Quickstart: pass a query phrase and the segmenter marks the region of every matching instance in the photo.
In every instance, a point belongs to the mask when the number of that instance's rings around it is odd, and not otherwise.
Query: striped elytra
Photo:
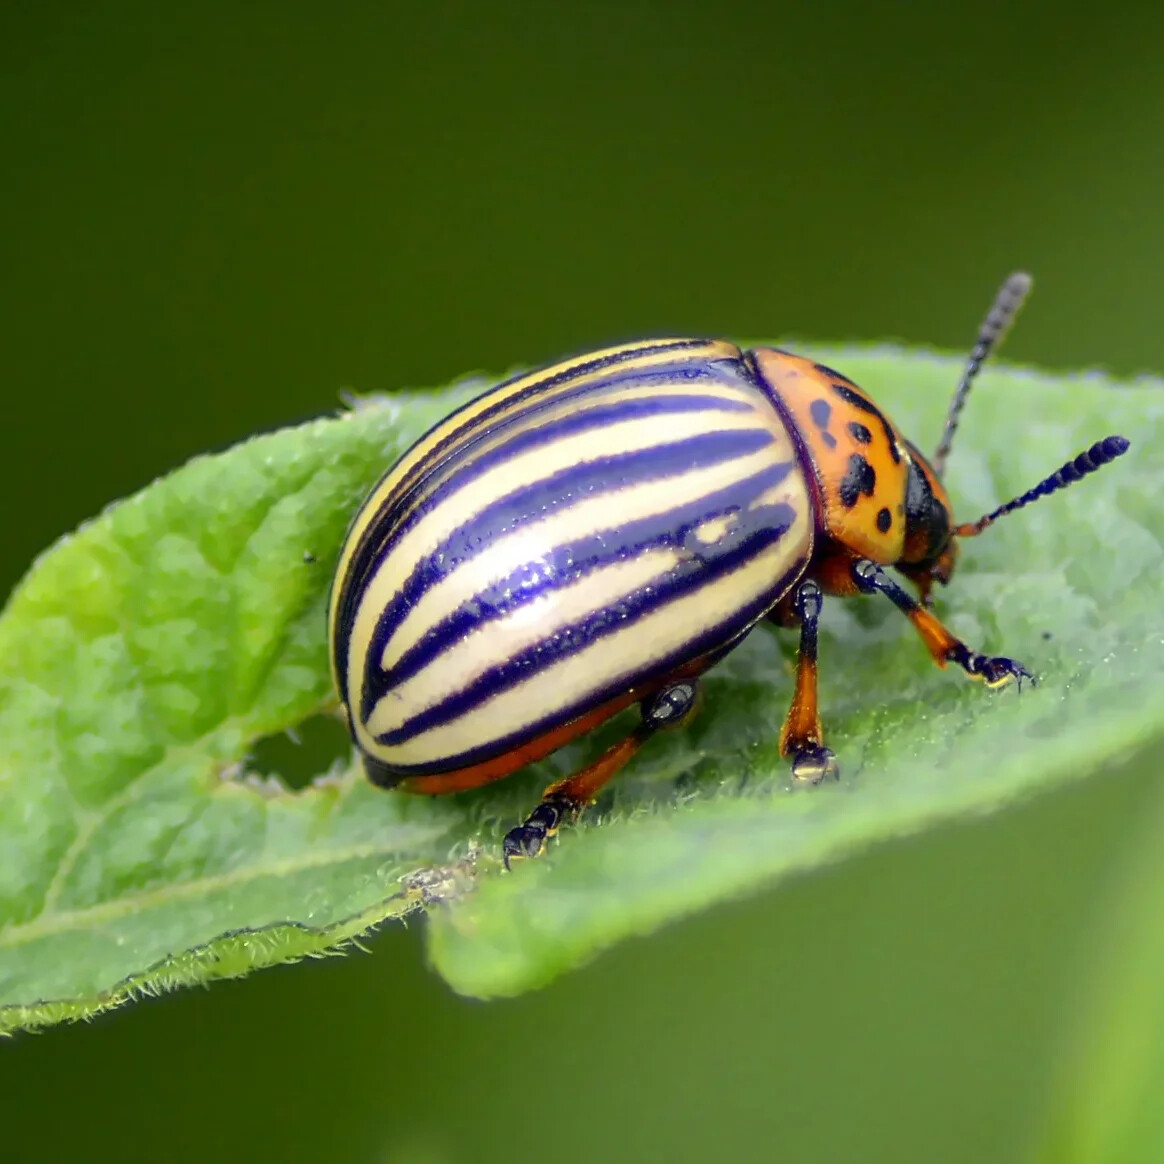
[[[1093,473],[1128,450],[1123,437],[1102,439],[1022,495],[974,522],[957,524],[941,476],[969,387],[1024,301],[1031,280],[1020,272],[1006,281],[978,334],[932,461],[905,438],[866,393],[839,371],[778,349],[695,339],[650,340],[591,353],[503,382],[456,411],[422,437],[376,484],[350,524],[328,602],[332,674],[369,777],[378,785],[434,794],[466,789],[509,774],[638,702],[641,723],[591,764],[549,788],[531,814],[504,837],[504,861],[536,855],[656,731],[684,724],[697,708],[699,677],[763,619],[800,630],[796,675],[779,742],[797,784],[816,784],[839,774],[834,752],[825,745],[817,698],[817,629],[824,595],[882,594],[910,619],[934,661],[995,688],[1035,677],[1013,658],[980,654],[952,634],[931,610],[934,585],[951,581],[960,539],[976,536],[999,518]],[[886,571],[891,566],[918,592],[916,598]]]
[[[420,440],[376,487],[352,524],[332,602],[333,666],[359,749],[379,764],[384,781],[457,774],[455,785],[498,777],[563,741],[562,725],[590,726],[595,710],[625,705],[683,668],[696,669],[739,638],[774,605],[809,563],[814,532],[809,489],[787,428],[737,347],[724,343],[676,340],[616,348],[506,382],[458,411]]]

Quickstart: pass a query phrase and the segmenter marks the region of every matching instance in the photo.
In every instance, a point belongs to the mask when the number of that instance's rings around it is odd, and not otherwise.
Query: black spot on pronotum
[[[876,487],[876,475],[874,470],[865,458],[857,453],[850,456],[848,469],[839,487],[840,498],[845,508],[853,508],[861,495],[872,496]]]
[[[882,533],[887,533],[891,527],[892,521],[892,516],[888,508],[881,508],[876,517],[876,523],[878,530]]]
[[[826,445],[831,449],[836,447],[837,442],[835,437],[830,433],[824,430],[821,434],[821,438]]]
[[[859,442],[867,445],[871,443],[872,439],[872,435],[870,430],[865,425],[855,421],[848,423],[847,428],[851,435]]]
[[[901,457],[897,440],[892,427],[876,406],[850,387],[848,383],[834,383],[830,385],[831,389],[843,400],[851,406],[876,418],[884,430],[888,444],[891,457],[895,463],[900,463]]]
[[[822,399],[815,399],[810,406],[810,414],[813,421],[819,428],[823,429],[827,428],[831,414],[831,407],[828,402]]]
[[[306,564],[315,564],[318,560],[314,554],[310,551],[305,550],[303,554],[303,562]]]
[[[850,383],[842,383],[838,382],[830,385],[833,392],[850,406],[872,415],[881,416],[874,405],[853,388]]]

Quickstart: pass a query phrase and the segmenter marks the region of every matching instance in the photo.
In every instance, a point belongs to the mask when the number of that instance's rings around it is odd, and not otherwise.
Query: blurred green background
[[[1101,366],[1120,374],[1164,370],[1159,278],[1164,245],[1164,76],[1158,67],[1164,16],[1150,6],[1109,3],[1091,14],[1047,2],[910,5],[652,2],[480,3],[78,4],[8,2],[0,10],[0,386],[3,410],[1,594],[59,533],[197,452],[335,407],[338,393],[435,384],[476,368],[496,371],[647,333],[883,339],[965,348],[1000,277],[1020,264],[1037,273],[1038,292],[1006,354],[1053,368]],[[1081,956],[1154,787],[1144,762],[998,817],[902,843],[619,949],[539,994],[489,1006],[458,999],[423,968],[418,926],[385,930],[363,955],[297,966],[133,1006],[92,1023],[0,1044],[0,1122],[6,1159],[496,1161],[534,1156],[557,1160],[1022,1160],[1076,1014],[1094,987],[1093,966]]]

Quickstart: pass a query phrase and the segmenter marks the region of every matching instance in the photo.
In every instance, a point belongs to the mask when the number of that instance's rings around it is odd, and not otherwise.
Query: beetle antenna
[[[945,465],[966,399],[982,365],[995,347],[1001,342],[1022,306],[1032,287],[1031,275],[1020,271],[1011,274],[1001,287],[979,331],[978,336],[950,405],[943,434],[930,465],[939,479],[944,473]]]
[[[1130,442],[1122,436],[1112,435],[1096,443],[1073,459],[1066,463],[1030,490],[974,522],[956,526],[953,532],[956,537],[975,537],[1000,518],[1037,500],[1072,484],[1121,456],[1128,450]]]

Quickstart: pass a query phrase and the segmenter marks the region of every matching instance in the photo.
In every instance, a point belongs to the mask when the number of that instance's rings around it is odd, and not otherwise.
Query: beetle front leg
[[[872,561],[860,559],[853,563],[851,570],[854,583],[863,593],[879,593],[889,598],[914,625],[935,662],[944,669],[949,661],[959,665],[969,677],[983,681],[988,687],[1000,687],[1016,680],[1020,686],[1024,679],[1036,684],[1036,677],[1022,664],[1007,657],[990,657],[974,651],[949,631],[934,614],[915,599]]]
[[[817,646],[819,617],[823,602],[821,588],[815,581],[805,580],[800,583],[793,602],[793,608],[800,623],[800,639],[794,695],[781,732],[780,741],[781,754],[791,758],[793,778],[799,782],[817,784],[828,778],[837,778],[839,772],[834,753],[822,744],[823,736],[819,713],[817,674]]]
[[[503,857],[507,869],[513,859],[534,857],[540,854],[547,840],[557,833],[562,823],[572,821],[593,801],[603,786],[621,770],[647,739],[658,731],[682,726],[691,719],[698,707],[699,684],[697,679],[685,679],[665,686],[640,704],[642,719],[635,731],[611,747],[593,763],[575,774],[548,787],[538,805],[522,824],[508,832],[503,843]]]

